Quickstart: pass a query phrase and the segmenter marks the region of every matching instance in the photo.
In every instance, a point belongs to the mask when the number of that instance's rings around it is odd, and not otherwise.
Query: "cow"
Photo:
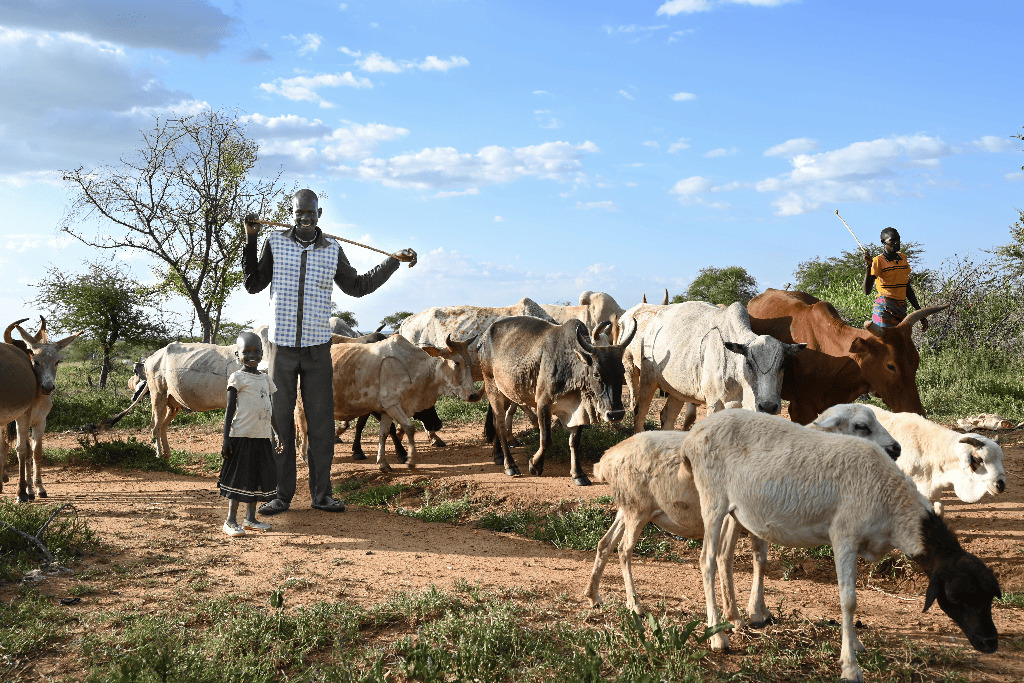
[[[748,305],[752,329],[759,334],[767,334],[787,343],[805,343],[809,349],[785,364],[782,398],[790,401],[789,416],[794,421],[805,425],[827,408],[840,403],[848,403],[869,392],[875,392],[893,411],[925,414],[916,385],[916,373],[921,359],[910,335],[914,324],[948,307],[944,305],[925,308],[913,312],[896,327],[882,328],[869,321],[860,329],[845,325],[833,305],[802,292],[769,289],[752,299]]]
[[[35,335],[30,335],[21,325],[27,318],[16,321],[5,329],[0,362],[0,375],[4,383],[0,405],[0,425],[6,425],[15,419],[17,425],[17,447],[19,462],[19,484],[17,498],[20,503],[48,496],[41,480],[42,444],[47,418],[52,406],[51,395],[55,388],[55,379],[61,351],[78,339],[82,331],[55,342],[49,342],[45,318],[40,317],[41,326]],[[10,437],[6,433],[0,437],[0,492],[7,476],[5,471]],[[23,340],[14,340],[11,333],[16,328]],[[31,457],[31,478],[28,472]]]
[[[411,417],[422,422],[432,446],[445,448],[446,444],[437,434],[443,425],[434,405],[416,412]],[[357,419],[353,435],[352,456],[354,460],[365,460],[366,456],[361,446],[362,433],[368,419],[372,415],[379,420],[381,416],[377,411],[361,416]],[[386,326],[382,324],[373,333],[367,333],[354,337],[348,337],[332,333],[332,343],[357,343],[368,344],[385,340],[389,337],[380,331]],[[408,455],[402,444],[394,423],[392,423],[389,433],[396,452],[396,459],[401,463],[405,463]],[[305,462],[308,452],[308,444],[305,439],[305,433],[296,433],[296,449]],[[449,357],[451,352],[433,347],[423,347],[429,355]],[[304,412],[301,416],[301,402],[297,401],[295,419],[297,424],[304,419]],[[348,429],[350,423],[346,420],[336,431],[337,438]]]
[[[407,438],[409,451],[406,466],[415,467],[414,427],[410,418],[414,413],[434,405],[440,395],[448,395],[472,402],[480,400],[471,376],[468,346],[475,340],[456,341],[447,338],[445,347],[451,358],[434,357],[399,335],[393,335],[382,341],[368,344],[332,344],[331,351],[333,369],[334,415],[336,420],[352,420],[373,412],[381,413],[377,462],[381,472],[390,472],[391,468],[384,458],[385,441],[392,421],[399,424]],[[297,440],[305,440],[306,426],[304,413],[296,412],[301,416],[296,425]]]
[[[173,342],[152,354],[144,361],[146,381],[146,390],[150,395],[152,410],[152,429],[158,455],[166,462],[171,455],[167,434],[168,425],[182,408],[200,412],[226,408],[226,392],[228,376],[242,367],[235,356],[235,345],[220,346],[206,343],[187,343]]]
[[[592,346],[582,321],[574,320],[558,325],[532,317],[519,316],[496,321],[488,328],[477,348],[486,394],[496,416],[505,415],[510,403],[535,408],[540,430],[540,447],[528,464],[530,473],[539,476],[543,471],[545,453],[551,442],[551,417],[558,417],[570,432],[571,477],[576,485],[585,486],[591,483],[580,466],[578,455],[582,426],[602,421],[619,422],[625,414],[621,401],[623,378],[622,354],[635,334],[635,325],[618,345]],[[496,418],[493,422],[498,438],[494,445],[494,454],[502,453],[505,473],[511,477],[521,474],[509,450],[509,430],[505,421]]]
[[[331,331],[331,333],[348,337],[356,337],[360,336],[359,333],[352,328],[340,318],[332,315],[329,319],[329,324]],[[381,328],[378,328],[378,332],[383,326],[382,324]]]
[[[656,313],[647,326],[641,339],[639,386],[634,433],[643,431],[644,422],[656,390],[660,388],[668,394],[669,400],[662,414],[661,429],[672,429],[681,406],[687,404],[683,430],[688,430],[696,418],[695,404],[705,404],[710,415],[727,407],[739,407],[774,414],[781,410],[780,394],[784,359],[803,351],[805,344],[784,343],[768,335],[757,335],[751,329],[749,316],[743,305],[737,302],[723,309],[706,302],[689,301],[663,307]]]
[[[644,301],[626,310],[620,317],[620,324],[627,324],[627,321],[633,321],[636,325],[636,334],[622,356],[626,374],[626,382],[630,392],[632,410],[636,411],[639,386],[641,350],[641,341],[643,334],[651,320],[667,303],[667,291],[666,289],[665,303],[660,305],[646,303],[644,294]]]
[[[610,295],[602,292],[583,291],[580,296],[579,305],[575,306],[566,306],[554,304],[542,304],[541,306],[556,323],[561,324],[573,319],[577,319],[584,323],[588,331],[593,332],[599,324],[606,321],[611,323],[610,332],[601,338],[604,343],[616,340],[619,332],[619,320],[624,311]]]

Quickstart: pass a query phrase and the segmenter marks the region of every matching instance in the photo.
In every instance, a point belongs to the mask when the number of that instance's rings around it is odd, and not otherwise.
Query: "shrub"
[[[35,536],[43,525],[58,508],[59,504],[41,505],[25,505],[6,499],[0,506],[0,582],[12,581],[19,577],[29,568],[39,564],[39,556],[33,543],[14,530]],[[97,538],[87,524],[79,519],[73,507],[69,507],[53,518],[40,539],[59,564],[68,564],[97,543]]]

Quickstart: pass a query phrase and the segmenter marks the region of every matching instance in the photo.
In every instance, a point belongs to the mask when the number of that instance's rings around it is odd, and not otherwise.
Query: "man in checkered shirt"
[[[289,509],[296,487],[296,461],[293,413],[295,409],[298,379],[302,377],[301,388],[309,435],[309,485],[313,509],[342,512],[345,504],[333,498],[330,477],[334,439],[332,361],[330,353],[331,339],[329,324],[332,291],[335,284],[348,295],[360,297],[375,291],[397,270],[401,261],[416,264],[416,252],[407,248],[397,254],[402,260],[390,257],[372,270],[360,275],[355,271],[337,242],[324,236],[316,224],[322,212],[315,192],[305,189],[296,192],[292,200],[294,229],[270,233],[257,260],[258,217],[252,214],[245,216],[247,239],[243,252],[244,287],[250,293],[260,292],[270,285],[270,297],[273,316],[269,331],[270,347],[267,354],[270,375],[277,387],[273,397],[273,413],[283,417],[279,422],[279,437],[284,451],[276,456],[279,496],[261,506],[260,513],[268,516]]]

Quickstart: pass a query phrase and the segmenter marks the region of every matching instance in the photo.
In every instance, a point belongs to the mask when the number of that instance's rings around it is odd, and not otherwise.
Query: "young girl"
[[[221,495],[229,499],[228,515],[222,529],[229,536],[244,535],[246,529],[266,531],[272,526],[256,519],[257,501],[269,501],[277,495],[276,468],[273,457],[274,450],[280,448],[276,443],[276,429],[273,418],[271,396],[277,389],[269,376],[256,369],[263,356],[260,337],[251,332],[243,332],[237,337],[235,354],[243,368],[229,376],[222,453],[224,459],[218,483]],[[237,508],[240,501],[247,503],[247,512],[241,525],[237,521]]]
[[[911,271],[906,255],[900,251],[900,236],[897,230],[890,226],[881,231],[880,237],[884,252],[872,258],[868,252],[863,252],[866,269],[863,285],[864,294],[870,296],[873,284],[877,286],[878,295],[875,301],[872,317],[872,322],[880,327],[894,327],[907,317],[907,301],[917,309],[921,308],[910,280]],[[927,330],[927,321],[922,318],[922,330]]]

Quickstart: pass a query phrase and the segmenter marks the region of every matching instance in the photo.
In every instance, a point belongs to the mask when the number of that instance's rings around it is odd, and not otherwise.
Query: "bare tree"
[[[251,211],[261,215],[273,207],[282,190],[279,186],[280,172],[268,179],[249,177],[258,162],[258,144],[249,138],[236,112],[210,110],[177,119],[156,119],[152,131],[142,131],[142,143],[133,155],[121,158],[119,165],[86,170],[82,167],[62,173],[76,194],[60,228],[88,246],[115,250],[132,249],[154,256],[163,291],[179,294],[189,299],[206,343],[216,338],[221,322],[222,309],[232,289],[242,281],[240,255],[245,240],[240,218]],[[87,222],[99,222],[94,231],[82,226]]]

